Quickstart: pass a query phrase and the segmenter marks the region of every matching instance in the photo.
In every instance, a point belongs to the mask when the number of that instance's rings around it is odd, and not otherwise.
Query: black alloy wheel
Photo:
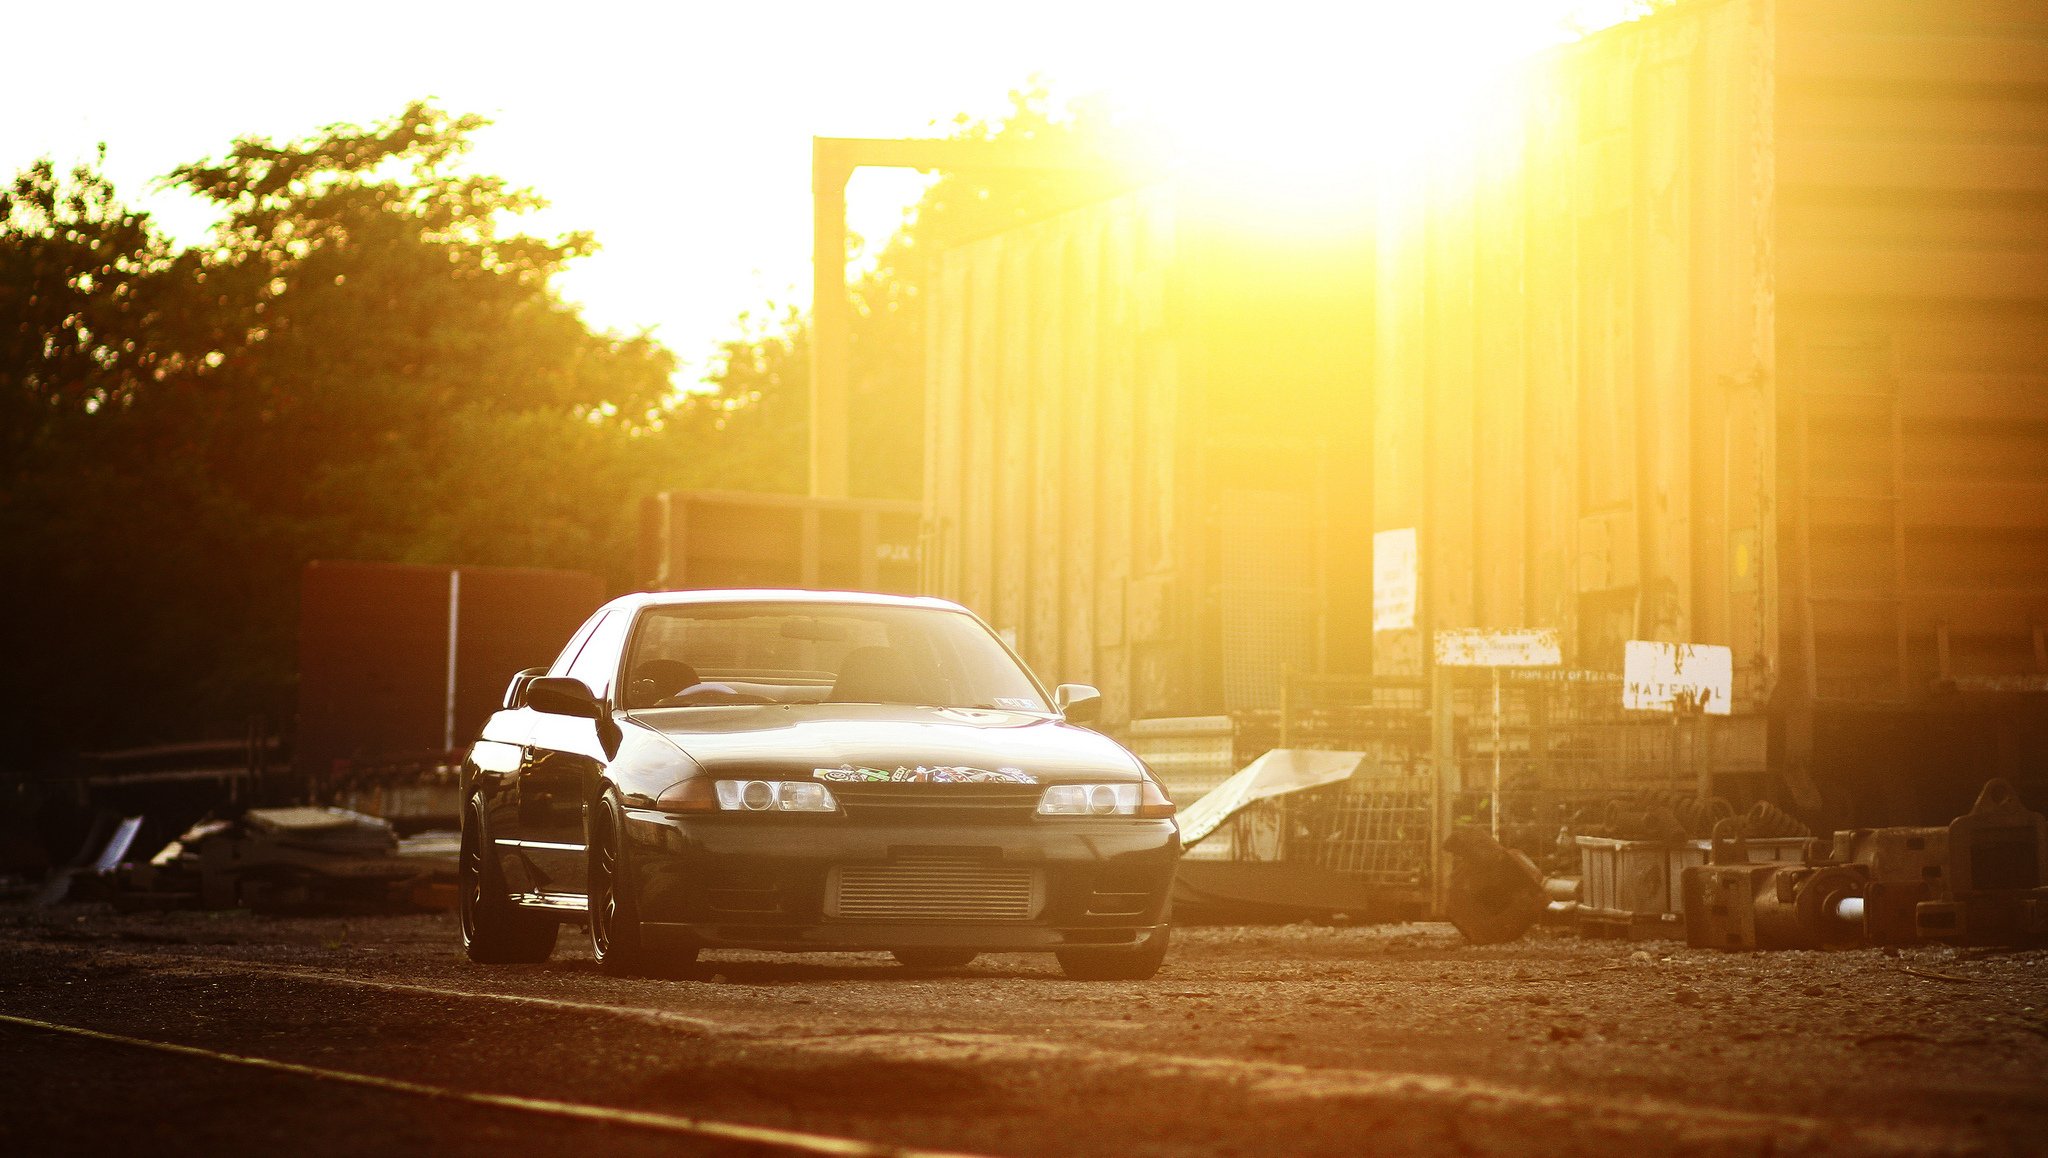
[[[893,950],[892,955],[900,964],[913,969],[941,969],[962,967],[971,963],[978,955],[975,951],[931,948]]]
[[[493,857],[489,856],[480,799],[471,795],[464,808],[458,863],[459,909],[461,941],[469,961],[481,964],[532,964],[546,962],[552,955],[560,925],[549,915],[521,911],[511,898]]]
[[[624,837],[623,810],[609,792],[593,809],[589,836],[588,897],[588,919],[593,955],[602,970],[617,977],[647,975],[662,970],[680,970],[695,962],[696,950],[664,954],[658,963],[642,942],[637,897],[629,867],[627,845]]]

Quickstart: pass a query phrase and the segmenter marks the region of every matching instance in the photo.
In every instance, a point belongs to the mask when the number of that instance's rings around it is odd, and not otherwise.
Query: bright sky
[[[527,222],[530,232],[594,231],[603,249],[568,273],[562,287],[596,325],[628,331],[649,327],[686,361],[685,381],[702,371],[743,312],[808,301],[810,137],[941,135],[954,114],[999,115],[1008,91],[1041,74],[1059,96],[1107,92],[1123,106],[1178,126],[1221,167],[1259,173],[1296,143],[1427,136],[1473,74],[1561,39],[1566,20],[1598,27],[1641,5],[1633,0],[1266,1],[1232,6],[1114,0],[1039,0],[1026,6],[939,0],[636,3],[614,0],[553,4],[370,0],[321,5],[210,0],[103,0],[87,9],[49,4],[16,7],[0,17],[9,105],[0,119],[0,167],[9,175],[42,154],[74,162],[105,141],[116,186],[185,241],[202,237],[209,221],[190,201],[146,191],[147,182],[183,162],[220,154],[237,135],[300,138],[329,123],[386,119],[420,96],[497,122],[479,137],[472,165],[538,190],[553,206]],[[917,175],[863,170],[850,189],[850,225],[878,247],[922,186]]]

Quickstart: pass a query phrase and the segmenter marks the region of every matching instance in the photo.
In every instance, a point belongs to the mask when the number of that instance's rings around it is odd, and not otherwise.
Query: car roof
[[[703,604],[756,603],[803,603],[823,605],[890,606],[968,613],[966,607],[951,601],[927,596],[906,596],[860,591],[827,591],[796,589],[720,589],[637,592],[614,598],[602,610],[637,609],[655,606],[682,606]]]

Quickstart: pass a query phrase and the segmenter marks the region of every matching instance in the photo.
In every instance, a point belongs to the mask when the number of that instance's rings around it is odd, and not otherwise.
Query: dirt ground
[[[962,969],[913,972],[880,955],[713,954],[678,979],[612,979],[596,973],[574,925],[547,966],[475,967],[460,959],[451,916],[271,918],[236,912],[122,915],[85,908],[0,909],[0,1016],[0,1040],[0,1154],[489,1153],[600,1146],[619,1155],[761,1153],[781,1150],[624,1121],[620,1109],[759,1126],[889,1146],[1004,1155],[2048,1153],[2048,950],[1916,949],[1735,954],[1549,934],[1489,949],[1467,946],[1447,925],[1185,928],[1162,974],[1142,984],[1064,981],[1050,957],[987,956]],[[319,1073],[268,1070],[57,1031],[50,1024],[318,1068]],[[579,1117],[451,1100],[450,1089],[603,1107]],[[434,1087],[397,1090],[349,1084],[332,1071]]]

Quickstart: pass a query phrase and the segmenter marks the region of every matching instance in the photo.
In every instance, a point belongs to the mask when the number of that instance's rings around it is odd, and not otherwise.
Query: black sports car
[[[983,951],[1052,951],[1070,977],[1139,980],[1155,973],[1169,945],[1168,894],[1180,845],[1171,802],[1139,760],[1109,738],[1079,725],[1095,717],[1100,695],[1083,684],[1046,692],[985,623],[960,606],[936,599],[798,591],[636,593],[609,603],[580,628],[551,668],[520,673],[463,765],[461,930],[468,957],[481,963],[546,960],[563,921],[587,925],[597,960],[609,971],[649,972],[687,965],[704,948],[889,951],[916,968],[961,965]]]

